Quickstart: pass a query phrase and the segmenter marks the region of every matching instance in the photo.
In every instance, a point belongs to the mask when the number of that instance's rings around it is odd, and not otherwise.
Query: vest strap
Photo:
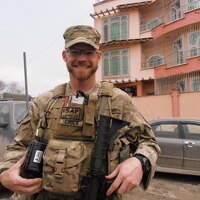
[[[112,116],[111,107],[111,99],[113,92],[113,87],[114,87],[113,83],[107,82],[106,83],[105,81],[101,83],[101,91],[99,101],[99,116],[100,114],[105,115]]]
[[[54,176],[57,181],[58,182],[62,182],[63,176],[64,166],[65,150],[59,150],[57,157],[57,159],[55,165],[55,171],[56,169]]]
[[[95,125],[94,126],[95,121],[94,118],[96,109],[96,105],[98,100],[98,97],[93,95],[89,95],[89,100],[87,105],[85,105],[85,109],[84,122],[83,132],[83,136],[91,136],[95,137],[92,135],[94,135],[94,131]]]

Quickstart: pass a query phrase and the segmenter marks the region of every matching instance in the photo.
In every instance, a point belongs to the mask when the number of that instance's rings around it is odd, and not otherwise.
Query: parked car
[[[26,101],[22,101],[24,100],[20,98],[3,98],[3,96],[1,100],[0,98],[0,148],[0,159],[1,159],[5,151],[8,144],[12,143],[15,135],[15,131],[17,127],[21,121],[24,117],[26,113],[27,109],[26,105]]]
[[[168,118],[164,119],[156,119],[149,121],[150,125],[151,125],[156,137],[161,149],[161,153],[158,158],[156,167],[156,171],[160,172],[164,172],[181,174],[196,175],[200,176],[200,119],[178,118]]]

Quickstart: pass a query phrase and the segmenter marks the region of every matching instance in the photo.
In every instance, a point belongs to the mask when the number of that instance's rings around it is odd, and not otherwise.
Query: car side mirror
[[[6,128],[8,126],[9,122],[9,113],[0,112],[0,128]]]

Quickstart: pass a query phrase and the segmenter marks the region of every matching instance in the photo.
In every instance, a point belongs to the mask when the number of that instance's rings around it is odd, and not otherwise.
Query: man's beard
[[[77,68],[73,66],[67,67],[69,72],[73,77],[75,79],[81,82],[88,80],[97,70],[98,66],[97,64],[92,66],[85,63],[77,62],[79,63],[75,63],[75,65],[81,70],[79,71],[75,69]],[[88,69],[85,69],[86,68]]]

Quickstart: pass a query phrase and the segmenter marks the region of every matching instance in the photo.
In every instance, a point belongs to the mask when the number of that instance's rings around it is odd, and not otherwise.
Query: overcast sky
[[[90,17],[90,13],[93,13],[93,5],[96,0],[17,0],[0,0],[0,80],[7,82],[17,81],[20,85],[24,87],[24,73],[23,52],[26,52],[28,83],[28,90],[30,95],[35,96],[43,92],[51,89],[56,85],[65,82],[69,80],[65,64],[62,59],[61,54],[64,47],[64,41],[62,35],[66,28],[72,25],[83,24],[92,25],[93,27],[94,22],[92,17]]]

